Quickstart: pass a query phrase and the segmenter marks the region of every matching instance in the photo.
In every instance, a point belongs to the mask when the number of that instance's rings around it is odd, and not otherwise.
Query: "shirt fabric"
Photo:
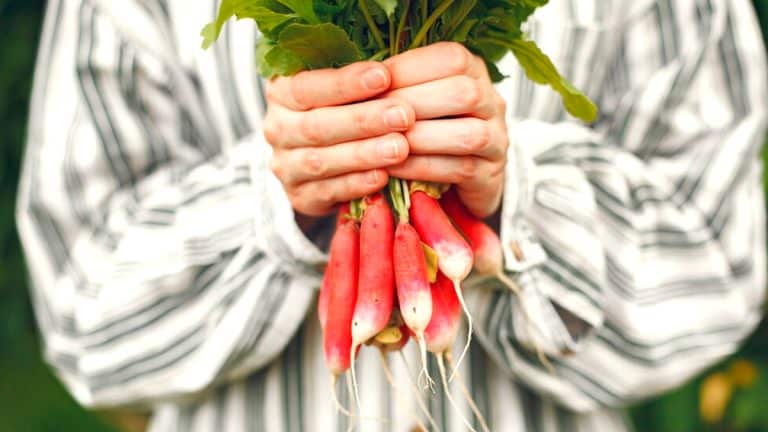
[[[211,50],[200,50],[199,30],[215,16],[216,0],[50,0],[48,5],[35,80],[28,141],[18,204],[18,225],[31,272],[33,300],[47,359],[78,401],[88,407],[143,407],[154,411],[150,431],[346,431],[351,421],[334,410],[315,309],[324,252],[301,233],[281,185],[267,167],[271,151],[261,133],[265,102],[254,64],[255,25],[249,21],[232,22]],[[567,116],[555,92],[529,82],[511,57],[500,64],[507,78],[497,88],[507,100],[511,143],[500,227],[508,272],[522,288],[520,299],[493,280],[467,280],[465,291],[475,324],[475,339],[460,371],[493,431],[624,431],[630,428],[622,407],[678,386],[735,350],[759,322],[765,293],[765,219],[759,153],[766,123],[766,63],[758,26],[748,0],[557,0],[537,11],[526,28],[562,73],[600,105],[600,118],[587,126]],[[418,414],[409,378],[419,365],[414,343],[403,354],[387,358],[399,390],[388,388],[377,351],[364,347],[356,365],[365,418],[359,431],[410,431]],[[440,390],[423,398],[442,431],[467,430]],[[554,365],[554,374],[540,364],[530,347],[533,340],[543,347]],[[455,383],[452,391],[464,416],[472,417]],[[337,387],[343,405],[351,404],[344,378]]]

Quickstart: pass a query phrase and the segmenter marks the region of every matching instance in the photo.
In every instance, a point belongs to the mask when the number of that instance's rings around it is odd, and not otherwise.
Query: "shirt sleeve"
[[[546,91],[518,84],[514,70],[500,88],[509,98],[512,140],[501,230],[507,269],[522,289],[520,298],[491,280],[469,282],[468,300],[477,318],[479,338],[487,352],[512,376],[574,410],[589,410],[604,406],[618,406],[674,388],[734,351],[758,324],[765,295],[765,222],[760,152],[766,126],[766,71],[763,47],[750,2],[739,0],[710,1],[652,2],[617,25],[608,23],[587,28],[575,21],[566,28],[554,29],[534,20],[531,35],[541,38],[544,52],[554,52],[553,60],[598,102],[602,116],[591,128],[566,119]],[[541,365],[531,350],[534,341],[543,348],[554,364],[554,374]]]
[[[320,285],[317,268],[326,258],[300,231],[279,183],[266,166],[270,149],[258,130],[236,140],[210,140],[185,101],[189,96],[173,75],[166,61],[125,37],[110,17],[90,1],[59,0],[49,2],[36,75],[27,149],[18,200],[17,221],[32,280],[32,294],[47,359],[78,400],[89,407],[147,403],[197,393],[217,382],[239,376],[262,367],[278,355],[297,330],[314,299],[314,286]],[[140,26],[144,35],[161,32],[140,9],[120,15],[124,25]],[[156,45],[162,47],[162,36],[157,36]]]

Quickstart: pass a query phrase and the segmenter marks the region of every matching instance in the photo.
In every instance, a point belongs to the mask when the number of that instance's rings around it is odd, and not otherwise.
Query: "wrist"
[[[310,216],[294,211],[294,220],[306,238],[310,240],[316,246],[321,250],[327,250],[330,243],[330,239],[333,232],[333,227],[336,217],[335,211],[325,216]]]

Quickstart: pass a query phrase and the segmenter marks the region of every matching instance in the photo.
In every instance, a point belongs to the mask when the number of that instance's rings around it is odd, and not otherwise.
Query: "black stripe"
[[[117,387],[158,372],[167,370],[186,359],[206,341],[206,325],[199,325],[180,337],[175,339],[172,344],[165,345],[158,348],[142,352],[141,357],[125,361],[105,371],[86,377],[93,391],[97,392],[109,387]],[[159,357],[166,357],[162,362],[152,365]]]
[[[77,68],[77,74],[81,92],[100,140],[106,160],[114,176],[118,181],[120,185],[133,184],[137,181],[132,171],[128,156],[124,151],[115,123],[100,82],[102,77],[97,71],[92,58],[97,40],[96,24],[97,16],[95,9],[87,2],[82,2],[80,9],[80,21],[78,51],[77,55],[79,60]]]

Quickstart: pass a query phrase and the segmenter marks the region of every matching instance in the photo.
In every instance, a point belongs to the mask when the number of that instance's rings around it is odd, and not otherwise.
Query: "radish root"
[[[384,349],[380,349],[380,357],[384,374],[390,386],[398,394],[402,391],[395,381],[388,363],[387,355]],[[417,389],[416,388],[417,393],[416,396],[419,401],[419,406],[422,411],[422,413],[426,415],[431,425],[434,425],[434,421],[424,406]],[[409,412],[416,421],[419,427],[423,430],[428,431],[427,427],[423,423],[420,417],[409,408]],[[399,397],[397,401],[400,401]],[[409,379],[410,381],[410,374]]]
[[[422,368],[417,378],[417,382],[421,382],[422,378],[425,378],[426,382],[423,388],[428,389],[434,394],[435,392],[435,385],[434,381],[429,374],[427,367],[427,353],[426,344],[423,331],[416,334],[417,340],[421,358]]]
[[[462,393],[469,404],[474,414],[478,420],[484,432],[490,432],[490,429],[484,417],[475,402],[461,377],[460,373],[453,361],[453,354],[449,351],[444,354],[446,362],[451,369],[453,374],[457,379]]]
[[[442,382],[445,393],[451,405],[456,411],[460,417],[467,429],[473,432],[477,432],[472,426],[463,414],[462,414],[454,400],[450,390],[448,382],[446,378],[446,373],[443,354],[435,354],[440,372]]]
[[[466,342],[461,354],[457,362],[457,367],[460,365],[469,349],[471,343],[473,332],[473,328],[472,317],[468,309],[463,296],[459,280],[454,279],[453,283],[455,291],[468,322],[468,332]],[[455,369],[449,380],[449,382],[454,379]]]
[[[359,390],[356,378],[355,363],[355,355],[358,345],[353,343],[350,352],[350,365],[351,379],[355,405],[358,407],[358,413],[361,417],[363,415],[362,411],[362,407],[361,400],[359,394]]]
[[[421,393],[418,388],[412,377],[411,372],[411,368],[407,359],[404,354],[402,350],[399,353],[407,372],[408,380],[414,393],[416,397],[417,402],[421,410],[426,416],[430,424],[435,432],[439,432],[440,430],[437,425],[434,419],[429,412],[421,396]]]
[[[518,284],[512,279],[507,276],[502,270],[495,275],[503,284],[515,294],[520,302],[520,308],[523,313],[523,318],[526,324],[526,328],[530,338],[538,359],[551,374],[556,374],[556,370],[533,336],[532,321],[528,312],[527,308],[523,299],[522,292]]]
[[[343,407],[338,398],[338,393],[337,395],[336,387],[338,376],[336,375],[331,375],[331,389],[333,401],[336,409],[344,415],[351,418],[356,416],[351,412]]]

